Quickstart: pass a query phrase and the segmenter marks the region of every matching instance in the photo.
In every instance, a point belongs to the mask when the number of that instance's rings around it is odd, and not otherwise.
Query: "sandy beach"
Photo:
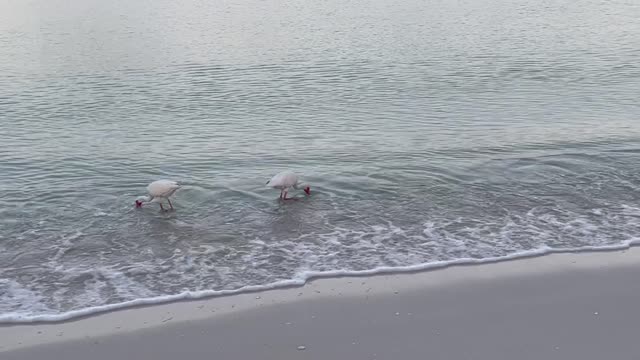
[[[34,359],[175,359],[181,356],[216,359],[499,359],[633,359],[640,353],[640,345],[635,339],[640,326],[640,315],[636,309],[640,300],[640,249],[632,248],[624,251],[558,254],[489,264],[453,267],[417,273],[315,280],[302,287],[128,309],[56,324],[37,324],[0,327],[0,356],[3,360]]]

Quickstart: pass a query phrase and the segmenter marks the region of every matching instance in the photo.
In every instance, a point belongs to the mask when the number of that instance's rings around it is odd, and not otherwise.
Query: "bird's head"
[[[308,195],[310,195],[310,186],[305,186],[303,190],[304,190],[304,192]]]
[[[147,196],[139,196],[135,201],[135,206],[136,208],[140,208],[142,207],[144,203],[149,202],[151,199],[151,197]]]

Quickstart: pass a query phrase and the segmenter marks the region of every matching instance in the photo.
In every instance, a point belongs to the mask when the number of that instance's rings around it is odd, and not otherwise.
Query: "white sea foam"
[[[344,270],[320,271],[300,271],[292,279],[279,281],[264,285],[245,286],[237,289],[223,290],[188,291],[177,294],[137,299],[124,302],[85,308],[58,314],[42,314],[32,315],[27,312],[8,313],[0,315],[0,324],[12,324],[42,322],[58,322],[70,320],[79,317],[88,316],[130,307],[159,304],[183,300],[190,300],[252,292],[262,291],[293,286],[301,286],[311,279],[350,276],[364,276],[432,270],[451,266],[481,264],[498,262],[545,255],[553,253],[573,253],[578,252],[623,250],[633,246],[640,245],[640,239],[632,239],[617,245],[605,246],[586,246],[575,248],[554,249],[549,247],[543,247],[533,250],[517,252],[506,256],[477,259],[471,258],[463,258],[447,261],[437,261],[409,266],[393,267],[378,267],[373,269],[356,271]]]

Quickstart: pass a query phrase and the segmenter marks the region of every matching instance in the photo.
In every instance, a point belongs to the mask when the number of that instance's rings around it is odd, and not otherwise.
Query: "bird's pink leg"
[[[279,198],[280,199],[282,199],[283,198],[283,194],[284,190],[282,189],[281,188],[281,192]]]
[[[287,198],[287,196],[288,192],[286,191],[284,191],[284,195],[283,200],[289,200],[289,198]]]
[[[167,198],[169,204],[172,210],[175,208],[173,207],[171,202],[170,199]]]
[[[162,204],[163,203],[159,203],[161,210],[162,211],[164,211],[165,210]]]

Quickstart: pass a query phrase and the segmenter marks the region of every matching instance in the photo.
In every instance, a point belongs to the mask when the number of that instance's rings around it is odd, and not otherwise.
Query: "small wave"
[[[31,315],[22,313],[12,313],[0,315],[0,324],[54,323],[67,321],[82,317],[133,307],[154,305],[186,300],[193,300],[271,290],[282,288],[303,286],[309,281],[314,279],[344,277],[372,276],[376,275],[406,273],[441,269],[453,266],[474,265],[501,262],[560,253],[577,253],[599,251],[617,251],[640,245],[640,239],[632,239],[616,245],[604,246],[587,246],[572,248],[555,249],[547,246],[532,250],[518,252],[505,256],[482,258],[484,259],[463,258],[447,261],[440,261],[400,267],[378,267],[373,269],[356,271],[344,270],[320,271],[301,271],[292,279],[279,281],[264,285],[255,285],[242,287],[237,289],[221,290],[187,291],[177,294],[138,299],[112,304],[90,307],[58,314],[45,314]]]

